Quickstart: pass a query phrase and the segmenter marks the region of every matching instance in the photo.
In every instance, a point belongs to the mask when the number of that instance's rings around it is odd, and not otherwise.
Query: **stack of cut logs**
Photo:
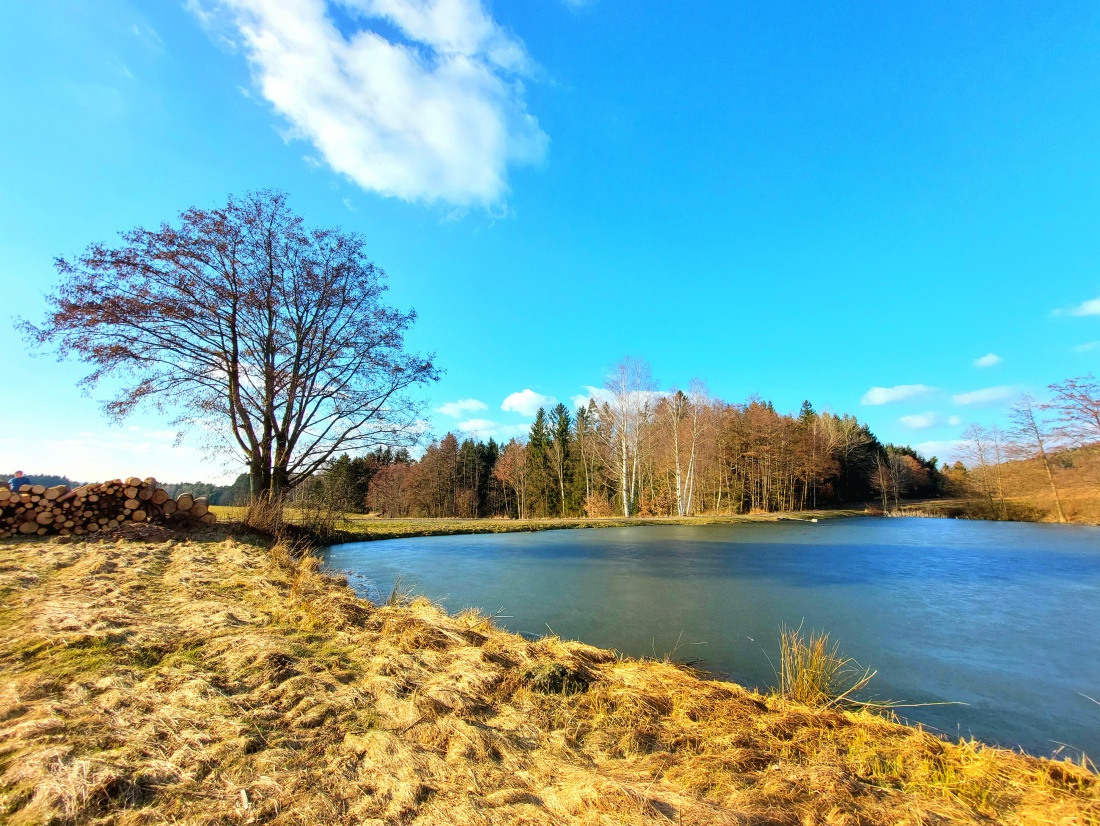
[[[65,486],[22,485],[18,491],[11,490],[7,484],[0,483],[0,539],[15,535],[37,535],[58,534],[63,536],[91,534],[116,528],[127,523],[164,522],[172,521],[211,524],[216,523],[216,515],[210,511],[206,500],[185,492],[174,499],[152,478],[131,478],[87,485],[71,490]]]

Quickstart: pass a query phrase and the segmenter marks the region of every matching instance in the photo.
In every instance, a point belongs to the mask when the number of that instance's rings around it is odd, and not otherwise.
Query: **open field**
[[[729,516],[656,517],[577,519],[488,519],[416,518],[388,519],[356,514],[347,514],[337,523],[337,528],[347,535],[347,542],[409,537],[488,533],[525,532],[568,529],[630,527],[654,525],[686,525],[735,524],[755,522],[773,522],[784,519],[806,520],[866,516],[866,512],[861,508],[846,510],[840,509],[793,513],[770,513]],[[209,509],[217,514],[219,520],[231,522],[243,520],[246,511],[244,507],[213,506]],[[288,510],[290,520],[296,519],[292,508]]]
[[[378,607],[357,599],[344,583],[318,573],[316,559],[296,559],[282,546],[212,528],[187,536],[148,525],[93,541],[6,539],[0,546],[0,821],[13,824],[496,824],[1100,824],[1100,778],[1076,764],[1041,760],[971,742],[951,743],[871,714],[814,709],[705,678],[675,663],[639,660],[553,637],[533,642],[495,627],[491,618],[471,612],[451,617],[423,599]]]

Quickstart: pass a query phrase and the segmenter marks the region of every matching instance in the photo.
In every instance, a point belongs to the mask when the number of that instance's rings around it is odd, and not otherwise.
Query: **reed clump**
[[[1042,760],[970,742],[952,742],[833,701],[810,705],[703,678],[672,663],[635,659],[555,637],[532,641],[505,631],[477,610],[450,616],[423,598],[396,598],[388,605],[370,605],[325,571],[308,549],[212,530],[205,534],[85,543],[12,540],[0,543],[0,817],[4,824],[432,824],[850,824],[1100,824],[1100,781],[1089,768],[1065,761]]]
[[[831,641],[827,632],[803,632],[801,625],[796,628],[783,625],[780,631],[780,646],[779,693],[790,700],[817,708],[826,708],[836,705],[863,705],[852,696],[869,684],[877,672],[861,666],[853,659],[840,655],[839,642]]]

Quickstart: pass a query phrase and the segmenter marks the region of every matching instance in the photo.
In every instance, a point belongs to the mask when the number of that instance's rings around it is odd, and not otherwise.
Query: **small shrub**
[[[585,498],[584,505],[584,512],[587,517],[592,518],[605,518],[613,516],[615,512],[613,510],[610,503],[604,498],[597,494],[590,494]]]

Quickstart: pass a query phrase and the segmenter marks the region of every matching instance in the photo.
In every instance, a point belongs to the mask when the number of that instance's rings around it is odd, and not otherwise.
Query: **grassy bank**
[[[573,519],[557,518],[519,520],[515,519],[406,518],[390,519],[356,514],[346,514],[336,522],[337,529],[345,535],[346,541],[364,541],[395,538],[490,533],[500,533],[593,528],[607,528],[664,525],[685,525],[736,524],[760,522],[773,522],[790,519],[803,520],[841,518],[867,515],[866,510],[861,509],[838,509],[807,512],[752,514],[733,516],[654,517]],[[216,513],[221,521],[241,521],[247,510],[241,507],[213,506],[210,510]],[[294,522],[298,517],[293,508],[288,508],[288,517]]]
[[[1100,779],[1073,763],[1045,761],[971,743],[950,743],[866,713],[818,710],[704,679],[676,664],[621,658],[616,653],[554,638],[531,643],[472,611],[451,617],[425,601],[375,607],[356,598],[345,585],[259,540],[211,531],[187,538],[145,526],[140,534],[92,542],[6,540],[0,549],[0,821],[15,824],[275,823],[280,824],[759,824],[1100,823]]]
[[[890,515],[941,518],[950,518],[979,520],[1057,523],[1055,511],[1033,499],[1022,497],[1011,498],[1006,497],[1002,506],[1007,518],[1002,520],[997,513],[992,511],[987,501],[977,499],[951,498],[927,500],[916,500],[907,502]],[[1081,525],[1100,525],[1100,512],[1091,499],[1080,498],[1074,501],[1073,508],[1067,511],[1067,523]]]

